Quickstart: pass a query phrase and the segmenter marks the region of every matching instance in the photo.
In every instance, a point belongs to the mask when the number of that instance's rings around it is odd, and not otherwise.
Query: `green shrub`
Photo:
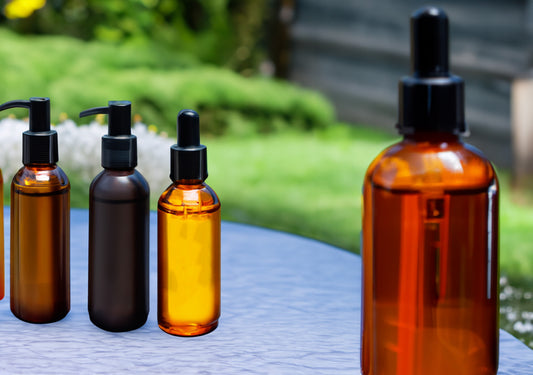
[[[86,40],[99,40],[107,43],[145,45],[156,43],[167,48],[186,51],[202,61],[228,67],[234,70],[243,72],[255,69],[264,54],[264,46],[262,42],[262,31],[268,17],[269,0],[93,0],[89,1],[69,0],[49,0],[43,8],[37,10],[26,18],[16,19],[0,18],[0,22],[18,32],[26,34],[45,34],[66,35]]]
[[[0,100],[24,99],[33,96],[49,96],[52,101],[52,119],[56,122],[62,112],[75,119],[81,110],[91,107],[105,105],[107,100],[132,100],[134,112],[140,114],[146,123],[155,125],[161,130],[175,135],[175,120],[179,109],[190,108],[198,110],[202,118],[202,129],[210,134],[268,132],[283,128],[311,129],[324,126],[334,121],[333,107],[319,94],[293,86],[283,82],[259,77],[247,78],[229,70],[206,65],[199,65],[192,57],[169,51],[164,52],[156,46],[134,47],[126,45],[114,47],[100,42],[85,42],[66,37],[22,37],[0,28],[0,63],[2,67],[0,71]],[[28,112],[19,112],[22,116]]]

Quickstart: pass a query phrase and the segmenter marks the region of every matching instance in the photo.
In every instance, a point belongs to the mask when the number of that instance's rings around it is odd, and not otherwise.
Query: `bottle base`
[[[48,315],[47,316],[35,314],[18,314],[12,310],[13,315],[17,318],[25,322],[35,324],[42,324],[53,323],[62,320],[68,313],[70,310],[69,308],[68,310],[60,312],[52,316]]]
[[[193,336],[198,336],[210,333],[217,328],[218,324],[218,319],[216,321],[208,325],[193,324],[181,325],[171,325],[159,324],[159,328],[165,332],[172,335],[188,337]]]
[[[135,330],[141,328],[146,322],[147,316],[139,320],[139,319],[129,322],[125,319],[119,323],[117,322],[110,322],[103,320],[99,320],[95,318],[89,314],[90,319],[93,324],[97,327],[103,330],[110,332],[125,332]]]

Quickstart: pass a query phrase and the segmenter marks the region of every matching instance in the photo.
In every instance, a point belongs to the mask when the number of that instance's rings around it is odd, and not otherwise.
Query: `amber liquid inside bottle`
[[[363,310],[362,369],[364,375],[441,375],[483,375],[496,374],[498,365],[498,197],[497,178],[489,162],[475,149],[463,144],[454,136],[438,136],[419,139],[412,137],[388,149],[374,161],[367,172],[364,189],[363,242]]]
[[[11,239],[10,262],[11,280],[10,284],[11,312],[20,319],[34,323],[46,323],[56,321],[64,317],[70,309],[70,201],[69,197],[70,185],[64,172],[58,166],[38,165],[29,165],[20,169],[13,179],[11,190]]]
[[[220,314],[220,205],[217,195],[209,186],[203,183],[182,184],[178,182],[170,186],[160,197],[158,207],[158,326],[167,333],[183,336],[194,336],[208,333],[217,327]]]

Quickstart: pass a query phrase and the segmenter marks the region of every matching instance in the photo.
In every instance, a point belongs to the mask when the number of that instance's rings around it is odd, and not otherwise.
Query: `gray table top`
[[[289,234],[235,223],[222,222],[222,312],[219,327],[205,336],[185,338],[168,335],[157,327],[156,280],[156,213],[151,211],[150,254],[150,312],[147,323],[138,330],[122,333],[112,333],[101,330],[90,322],[87,311],[87,252],[88,210],[72,209],[71,217],[71,311],[63,320],[51,324],[37,325],[23,322],[14,317],[9,310],[9,278],[6,276],[6,298],[0,302],[0,374],[41,373],[115,373],[234,374],[359,374],[360,286],[361,257],[323,243]],[[506,332],[501,331],[499,375],[533,375],[533,351]],[[5,209],[6,271],[9,264],[9,215]]]

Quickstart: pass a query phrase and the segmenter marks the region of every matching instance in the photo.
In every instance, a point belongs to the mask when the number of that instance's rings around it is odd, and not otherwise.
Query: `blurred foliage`
[[[98,40],[116,44],[128,43],[139,46],[156,43],[164,47],[191,54],[201,61],[227,67],[247,75],[253,73],[264,56],[266,48],[262,42],[262,34],[268,13],[268,0],[82,0],[47,0],[43,8],[38,8],[45,0],[6,0],[4,8],[4,16],[0,19],[0,23],[21,34],[46,34],[67,35],[86,40]],[[11,13],[18,12],[20,18],[5,17]]]
[[[21,36],[0,28],[0,63],[2,67],[0,71],[0,100],[26,99],[32,96],[47,96],[51,98],[52,121],[56,123],[62,111],[75,120],[81,110],[106,104],[107,100],[132,100],[134,113],[141,114],[145,123],[157,125],[160,130],[175,134],[176,115],[180,109],[187,108],[198,110],[202,117],[202,129],[213,134],[229,133],[243,135],[286,128],[308,129],[322,127],[334,121],[333,107],[318,93],[298,88],[289,84],[259,77],[246,78],[230,70],[199,64],[185,55],[162,48],[156,44],[134,46],[129,44],[113,45],[96,41],[86,42],[68,37],[52,36]],[[28,111],[18,111],[19,116],[26,116]]]

